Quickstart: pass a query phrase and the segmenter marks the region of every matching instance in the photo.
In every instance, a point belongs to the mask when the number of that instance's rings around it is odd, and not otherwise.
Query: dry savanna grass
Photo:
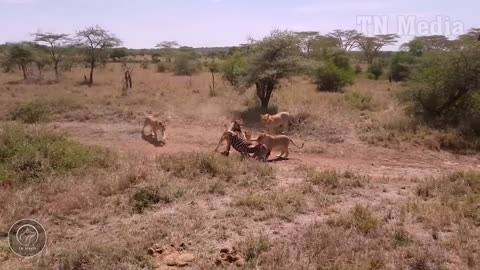
[[[443,153],[442,149],[472,150],[473,146],[452,132],[435,131],[408,117],[398,96],[403,92],[403,85],[365,79],[362,73],[343,93],[319,93],[311,79],[299,76],[282,81],[271,100],[270,112],[289,111],[294,118],[288,134],[294,141],[305,142],[305,149],[292,149],[289,159],[261,163],[252,159],[242,160],[234,149],[228,158],[213,151],[225,124],[235,118],[243,118],[244,128],[255,135],[263,130],[259,122],[260,110],[252,88],[240,94],[216,75],[220,82],[214,96],[209,90],[211,74],[202,71],[191,77],[156,71],[158,66],[134,64],[133,87],[125,97],[121,96],[121,64],[111,63],[95,71],[95,85],[90,88],[81,84],[87,69],[80,67],[63,73],[58,83],[51,72],[46,72],[43,80],[22,81],[19,73],[0,74],[0,156],[0,269],[173,269],[188,258],[187,269],[476,269],[480,263],[480,178],[474,158]],[[47,228],[49,242],[45,251],[31,259],[20,259],[9,250],[6,236],[11,223],[26,217],[37,219]],[[154,113],[166,122],[167,144],[156,148],[140,139],[141,122],[146,113]]]

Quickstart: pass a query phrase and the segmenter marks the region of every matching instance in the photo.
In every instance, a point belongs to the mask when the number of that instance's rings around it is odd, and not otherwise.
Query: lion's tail
[[[292,139],[289,139],[292,144],[298,148],[301,149],[304,147],[304,143],[303,142],[301,146],[296,145],[293,141]]]

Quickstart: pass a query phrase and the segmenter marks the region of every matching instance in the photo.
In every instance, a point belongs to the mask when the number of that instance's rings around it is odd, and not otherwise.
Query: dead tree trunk
[[[131,90],[133,86],[132,79],[133,68],[126,68],[126,70],[124,72],[124,76],[122,80],[122,96],[127,96],[127,91],[130,87]]]
[[[27,75],[27,69],[26,64],[22,63],[23,64],[20,64],[21,69],[23,73],[23,76],[25,80],[28,78]]]
[[[213,84],[209,85],[210,91],[210,96],[212,96],[212,97],[216,95],[216,92],[215,92],[217,85],[215,81],[215,78],[214,73],[215,72],[211,71],[212,79],[212,83]]]

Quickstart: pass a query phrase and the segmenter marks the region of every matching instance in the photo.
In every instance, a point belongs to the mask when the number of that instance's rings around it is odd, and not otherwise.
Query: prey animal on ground
[[[229,130],[226,130],[223,134],[220,140],[219,146],[222,141],[226,141],[227,145],[226,150],[222,154],[228,157],[231,147],[232,147],[241,154],[242,159],[247,158],[245,157],[250,157],[250,154],[253,154],[253,158],[266,162],[270,153],[270,149],[265,145],[260,143],[254,144],[245,140],[239,136],[239,134]],[[218,147],[213,151],[218,152]]]

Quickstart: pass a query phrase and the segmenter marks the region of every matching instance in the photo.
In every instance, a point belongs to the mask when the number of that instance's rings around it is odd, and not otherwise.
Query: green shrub
[[[240,78],[245,74],[246,64],[244,57],[241,53],[237,52],[230,56],[221,64],[220,69],[223,74],[223,79],[230,83],[231,86],[235,87],[239,86],[240,82]]]
[[[383,68],[382,64],[378,61],[374,61],[368,68],[368,73],[373,75],[373,79],[376,80],[378,80],[383,73]]]
[[[414,70],[412,77],[413,82],[410,87],[409,96],[411,113],[437,128],[446,128],[450,127],[459,128],[463,133],[479,136],[480,134],[480,47],[479,46],[471,48],[468,47],[461,50],[445,52],[434,52],[426,54],[422,57]]]
[[[413,67],[415,63],[415,57],[414,57],[410,54],[404,52],[400,52],[395,54],[394,55],[391,60],[391,62],[389,68],[389,73],[392,80],[397,82],[400,81],[406,81],[409,77],[411,73]]]
[[[194,58],[191,53],[187,52],[181,52],[178,52],[175,58],[174,67],[174,71],[176,75],[185,75],[189,76],[194,74],[194,73],[198,71],[198,66]]]
[[[30,124],[47,121],[49,117],[50,112],[48,107],[44,103],[38,102],[29,102],[18,107],[11,112],[11,116],[12,120],[16,120],[25,123]]]
[[[317,86],[317,90],[321,91],[325,91],[336,92],[342,91],[345,86],[353,84],[353,72],[349,69],[342,69],[331,63],[326,64],[317,69],[315,76]]]
[[[18,180],[22,182],[28,182],[52,175],[80,174],[90,167],[101,168],[111,167],[114,163],[114,156],[108,151],[99,147],[87,146],[68,140],[62,135],[51,133],[43,130],[33,129],[28,129],[22,125],[12,124],[10,125],[4,125],[0,134],[0,182],[11,180]]]

